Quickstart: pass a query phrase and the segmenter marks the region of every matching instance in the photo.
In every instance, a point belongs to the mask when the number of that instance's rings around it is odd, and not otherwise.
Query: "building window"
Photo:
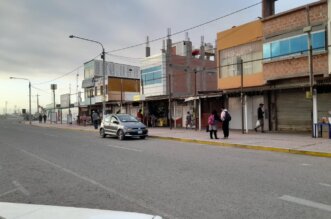
[[[263,58],[267,60],[273,59],[286,56],[292,56],[296,55],[305,54],[308,52],[308,35],[306,34],[296,36],[287,38],[266,43],[264,43],[263,48]],[[323,30],[321,31],[314,32],[311,34],[312,38],[312,43],[313,53],[315,53],[321,51],[325,51],[325,31]]]
[[[100,89],[100,95],[103,95],[103,86],[101,86]]]
[[[161,66],[157,66],[155,67],[147,68],[142,70],[141,73],[141,79],[144,86],[147,85],[160,84],[162,81],[162,70]]]
[[[238,59],[242,59],[243,61],[243,73],[244,75],[248,75],[262,72],[262,52],[248,52],[250,53],[243,54],[238,56],[238,54],[232,53],[232,56],[228,57],[225,58],[221,60],[221,78],[231,77],[240,75],[240,63],[238,63]]]
[[[95,87],[95,93],[94,91],[96,97],[97,95],[98,97],[98,87]]]

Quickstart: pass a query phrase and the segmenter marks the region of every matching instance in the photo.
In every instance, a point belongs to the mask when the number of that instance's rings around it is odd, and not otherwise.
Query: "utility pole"
[[[317,137],[317,127],[315,127],[315,124],[317,124],[317,92],[315,88],[314,90],[314,80],[313,65],[312,42],[311,35],[312,27],[310,23],[310,19],[309,6],[306,7],[307,21],[307,26],[302,31],[308,34],[308,63],[309,81],[309,85],[310,89],[309,92],[309,96],[312,100],[312,117],[311,115],[312,121],[312,137],[315,138]]]
[[[51,84],[51,88],[53,92],[53,108],[54,112],[53,113],[55,113],[56,116],[56,108],[55,95],[55,91],[57,88],[57,84]],[[52,121],[52,119],[54,118],[51,118],[51,123]],[[56,124],[57,122],[57,117],[56,119]],[[54,115],[52,113],[52,116],[51,117]]]
[[[171,70],[172,66],[171,61],[171,57],[172,41],[170,37],[171,37],[171,30],[172,29],[168,28],[167,33],[167,42],[166,59],[166,68],[168,79],[168,109],[169,119],[169,123],[170,131],[172,128],[172,121],[171,104],[172,101],[171,96]]]
[[[37,95],[37,112],[39,115],[39,96],[41,95],[37,94],[36,97]]]
[[[241,84],[241,116],[242,130],[242,134],[245,134],[244,125],[244,113],[245,103],[244,99],[243,84],[243,59],[239,57],[238,56],[237,63],[239,63],[240,67]]]

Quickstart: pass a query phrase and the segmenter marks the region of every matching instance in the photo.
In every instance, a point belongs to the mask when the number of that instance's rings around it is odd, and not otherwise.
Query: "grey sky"
[[[76,0],[0,0],[0,9],[0,114],[6,100],[12,110],[16,104],[19,108],[27,107],[27,82],[7,79],[11,76],[24,77],[29,78],[36,87],[45,91],[33,89],[33,94],[41,94],[40,103],[44,105],[51,102],[50,83],[43,83],[71,71],[97,55],[101,52],[101,48],[96,44],[67,38],[72,34],[96,40],[102,42],[108,51],[144,42],[147,35],[152,39],[166,35],[166,29],[170,27],[173,33],[207,21],[259,2],[259,0],[242,0],[238,1],[216,0],[104,0],[95,1]],[[195,46],[199,46],[200,36],[204,34],[206,42],[215,43],[216,33],[225,29],[257,19],[261,14],[261,4],[235,15],[196,29],[188,33]],[[79,72],[81,81],[83,69],[77,71],[53,82],[58,84],[59,94],[68,92],[70,82],[74,92],[76,85],[75,75]],[[307,3],[314,2],[313,0],[278,0],[276,5],[277,12],[287,10]],[[139,58],[144,57],[144,47],[138,47],[114,54],[118,55]],[[160,51],[162,42],[151,43],[153,55]],[[107,56],[107,61],[128,62],[132,59],[118,58]],[[173,37],[174,41],[184,40],[184,33]],[[134,59],[132,64],[138,64],[138,60]]]

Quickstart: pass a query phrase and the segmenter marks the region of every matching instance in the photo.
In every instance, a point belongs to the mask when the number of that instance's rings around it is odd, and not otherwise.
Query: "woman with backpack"
[[[229,136],[229,123],[231,120],[231,116],[228,111],[227,109],[222,109],[221,115],[222,127],[223,131],[224,139],[227,139]]]
[[[217,119],[218,117],[217,112],[218,111],[214,110],[213,111],[208,118],[208,122],[210,135],[210,139],[213,139],[213,133],[216,140],[217,138],[218,140],[217,133]]]

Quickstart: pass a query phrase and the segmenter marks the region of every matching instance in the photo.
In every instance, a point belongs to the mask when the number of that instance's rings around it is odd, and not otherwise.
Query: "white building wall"
[[[228,110],[231,115],[232,118],[230,124],[230,128],[233,129],[240,129],[241,131],[242,125],[242,115],[241,111],[242,109],[241,102],[241,98],[239,97],[233,97],[229,98],[229,108]],[[259,104],[264,102],[263,100],[263,96],[248,96],[247,99],[247,126],[249,130],[255,129],[254,128],[256,123],[257,117],[257,110],[259,106]],[[265,123],[265,129],[266,127],[266,123]]]
[[[161,83],[157,84],[147,85],[142,85],[145,87],[141,88],[141,92],[144,91],[144,95],[147,97],[151,96],[155,96],[166,95],[167,90],[166,71],[166,66],[165,61],[166,63],[166,57],[164,53],[148,57],[143,61],[141,68],[141,70],[147,69],[153,67],[161,66],[162,72],[161,78]]]

